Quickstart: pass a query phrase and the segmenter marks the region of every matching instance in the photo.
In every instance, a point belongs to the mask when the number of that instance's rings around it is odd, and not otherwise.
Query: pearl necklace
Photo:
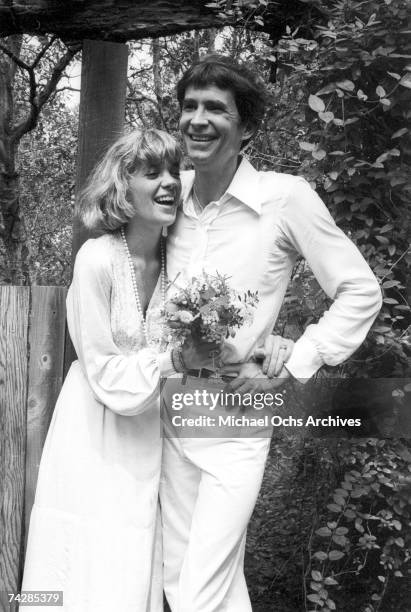
[[[138,289],[134,266],[123,227],[121,227],[120,232],[129,265],[133,290],[138,313],[141,319],[144,336],[147,344],[149,344],[147,325],[146,319],[143,310]],[[161,287],[161,294],[163,310],[165,305],[166,283],[165,260],[164,242],[162,236],[160,239],[161,265],[160,279]]]

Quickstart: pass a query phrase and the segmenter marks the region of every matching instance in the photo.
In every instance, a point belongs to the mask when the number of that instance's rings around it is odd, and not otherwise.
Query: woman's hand
[[[262,367],[262,372],[267,375],[268,378],[278,377],[283,369],[284,363],[286,363],[291,356],[294,346],[294,342],[290,339],[284,338],[278,335],[269,335],[266,339],[263,347],[256,349],[253,356],[258,360],[263,360]]]
[[[222,347],[222,343],[203,341],[205,340],[194,341],[190,338],[185,342],[181,348],[181,353],[184,363],[188,369],[197,369],[206,368],[212,370],[214,370],[219,362],[221,355]]]

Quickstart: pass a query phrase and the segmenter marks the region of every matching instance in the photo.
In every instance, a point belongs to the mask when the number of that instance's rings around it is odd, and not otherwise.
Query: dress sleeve
[[[348,358],[360,345],[364,340],[381,307],[382,301],[380,288],[377,280],[360,252],[348,237],[338,228],[325,205],[315,192],[303,178],[297,178],[286,199],[281,228],[285,239],[292,247],[305,258],[318,282],[329,298],[334,300],[331,306],[316,323],[308,326],[301,337],[295,344],[293,352],[286,366],[293,376],[303,382],[312,376],[323,364],[338,365]]]
[[[138,415],[151,407],[159,396],[159,382],[161,374],[165,375],[161,368],[167,354],[159,355],[152,348],[144,348],[132,354],[123,354],[114,342],[111,331],[110,311],[111,297],[111,267],[109,250],[96,240],[89,240],[82,246],[77,255],[74,267],[73,280],[67,296],[67,318],[69,331],[82,369],[97,400],[118,414],[128,416]]]

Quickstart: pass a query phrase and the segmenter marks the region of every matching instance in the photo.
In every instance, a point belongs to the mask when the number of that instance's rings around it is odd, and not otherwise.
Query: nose
[[[177,184],[179,183],[179,179],[174,175],[171,173],[169,169],[164,168],[161,174],[161,185],[163,188],[167,188],[172,187]]]
[[[191,124],[195,126],[202,126],[207,124],[207,116],[204,108],[200,105],[199,105],[196,109],[191,118]]]

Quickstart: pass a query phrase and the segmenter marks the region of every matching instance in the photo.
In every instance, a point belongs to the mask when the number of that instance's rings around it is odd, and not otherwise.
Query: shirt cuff
[[[293,348],[293,351],[288,361],[284,364],[291,375],[302,383],[306,383],[318,370],[324,363],[316,347],[312,341],[303,336],[298,339]]]
[[[174,367],[171,358],[171,350],[163,353],[158,354],[157,358],[159,366],[160,372],[161,377],[166,377],[171,376],[176,374],[177,372]]]

